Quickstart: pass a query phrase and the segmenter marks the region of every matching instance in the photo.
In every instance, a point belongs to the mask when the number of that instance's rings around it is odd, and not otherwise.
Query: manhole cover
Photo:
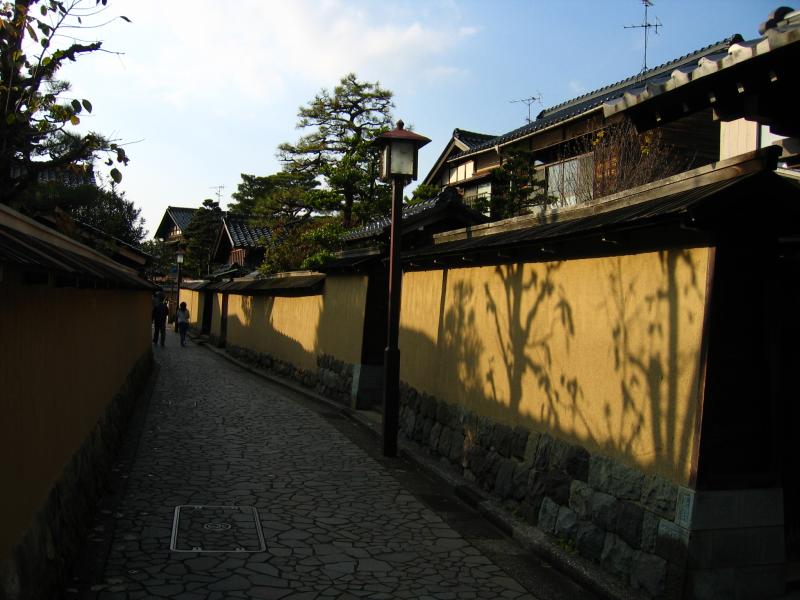
[[[226,506],[180,505],[175,509],[170,550],[177,552],[260,552],[266,549],[257,509],[250,506]]]

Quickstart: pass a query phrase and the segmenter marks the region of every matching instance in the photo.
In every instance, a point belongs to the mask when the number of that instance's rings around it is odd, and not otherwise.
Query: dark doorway
[[[218,347],[225,347],[226,343],[227,331],[228,307],[228,294],[223,294],[222,298],[220,314],[220,334],[218,342]]]
[[[203,302],[201,326],[201,334],[206,335],[210,334],[213,310],[213,292],[203,292]]]

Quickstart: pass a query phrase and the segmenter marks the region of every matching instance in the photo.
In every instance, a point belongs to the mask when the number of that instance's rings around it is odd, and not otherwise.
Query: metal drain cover
[[[180,505],[175,508],[170,550],[177,552],[260,552],[266,550],[266,546],[257,509],[251,506]]]

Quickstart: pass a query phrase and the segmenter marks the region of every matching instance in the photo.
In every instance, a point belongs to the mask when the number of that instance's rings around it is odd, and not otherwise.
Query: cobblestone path
[[[288,397],[289,392],[241,369],[199,345],[181,348],[171,332],[166,347],[154,349],[160,371],[134,460],[121,466],[120,476],[127,479],[123,493],[106,512],[111,526],[97,525],[89,544],[106,542],[106,554],[96,549],[94,585],[71,593],[100,600],[154,598],[202,600],[237,598],[289,599],[362,598],[422,598],[451,599],[484,598],[535,598],[528,590],[479,549],[410,492],[383,462],[366,452],[337,428],[333,410],[328,416]],[[262,551],[250,508],[256,507],[266,548]],[[179,505],[181,516],[174,539],[173,526]]]

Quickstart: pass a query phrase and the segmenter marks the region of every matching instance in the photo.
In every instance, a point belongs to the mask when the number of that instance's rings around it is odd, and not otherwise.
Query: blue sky
[[[106,18],[122,14],[133,22],[117,21],[82,34],[103,40],[105,48],[122,54],[96,54],[64,68],[60,75],[73,83],[72,96],[91,99],[94,113],[83,118],[82,125],[126,143],[131,162],[123,171],[122,188],[140,209],[152,234],[167,206],[198,206],[221,186],[223,207],[245,172],[264,176],[280,169],[274,153],[279,143],[298,139],[296,111],[321,89],[333,87],[344,74],[353,71],[362,79],[378,82],[395,93],[395,116],[433,140],[420,154],[420,171],[426,174],[456,127],[496,135],[524,125],[528,107],[511,101],[541,94],[541,102],[531,106],[532,117],[540,110],[638,73],[643,63],[643,30],[623,27],[643,23],[642,0],[402,0],[398,1],[336,0],[109,0]],[[739,32],[747,39],[758,37],[757,27],[778,4],[775,0],[655,0],[649,15],[664,25],[648,42],[648,65],[652,67]]]

